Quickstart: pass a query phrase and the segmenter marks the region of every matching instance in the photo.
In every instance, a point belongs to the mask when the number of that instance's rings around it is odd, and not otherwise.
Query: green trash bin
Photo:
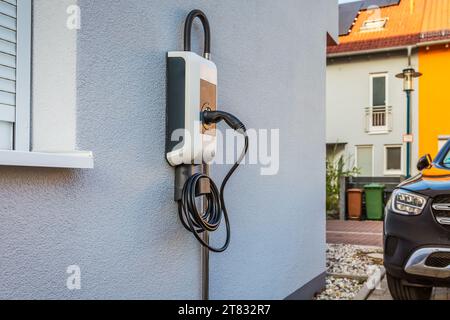
[[[385,185],[381,184],[374,183],[364,186],[366,200],[366,215],[368,220],[383,220],[384,212],[384,193]]]

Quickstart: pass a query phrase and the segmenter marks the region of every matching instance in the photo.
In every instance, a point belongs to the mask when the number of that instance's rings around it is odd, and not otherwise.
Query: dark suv
[[[419,160],[418,167],[420,174],[400,184],[394,192],[386,207],[386,215],[384,229],[384,260],[389,288],[394,300],[427,300],[431,298],[433,287],[450,287],[450,140],[442,149],[433,161],[429,155],[425,156]]]

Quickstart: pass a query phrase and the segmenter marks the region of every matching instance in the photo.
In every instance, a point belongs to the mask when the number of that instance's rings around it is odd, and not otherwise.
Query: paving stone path
[[[382,247],[383,243],[383,221],[343,221],[331,220],[327,222],[327,243],[340,244],[348,244],[370,246],[377,246]]]

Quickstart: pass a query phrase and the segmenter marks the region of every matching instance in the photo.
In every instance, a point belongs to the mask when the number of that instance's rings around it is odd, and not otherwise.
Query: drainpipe
[[[412,46],[408,46],[407,49],[408,62],[408,66],[410,66],[411,68],[412,64]]]

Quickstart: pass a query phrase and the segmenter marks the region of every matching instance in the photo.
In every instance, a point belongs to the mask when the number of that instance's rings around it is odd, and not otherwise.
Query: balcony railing
[[[387,133],[392,131],[392,106],[378,106],[376,107],[370,107],[366,108],[366,132],[371,133]]]

